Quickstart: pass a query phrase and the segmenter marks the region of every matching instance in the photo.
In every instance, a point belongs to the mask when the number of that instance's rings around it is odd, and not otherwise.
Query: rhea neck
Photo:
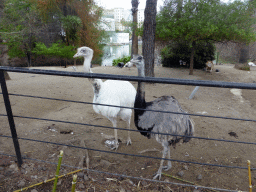
[[[100,79],[88,78],[89,82],[92,84],[94,91],[95,94],[98,94],[101,88],[102,82],[102,80]],[[88,73],[93,73],[90,67],[91,67],[91,62],[93,55],[88,55],[90,56],[84,56],[84,61],[83,68],[84,66],[84,71]]]
[[[84,62],[83,67],[85,72],[90,73],[92,73],[91,69],[90,66],[91,68],[91,63],[93,55],[88,55],[90,56],[84,56]]]
[[[136,108],[144,108],[145,106],[145,83],[140,81],[138,81],[138,84],[136,97],[135,102]],[[144,61],[141,62],[141,63],[137,65],[138,72],[138,76],[143,77],[145,77],[144,66]]]

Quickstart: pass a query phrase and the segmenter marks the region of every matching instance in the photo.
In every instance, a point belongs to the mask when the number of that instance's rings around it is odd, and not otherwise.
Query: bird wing
[[[182,135],[193,135],[193,127],[192,125],[192,130],[188,130],[192,123],[190,117],[187,115],[168,113],[154,112],[150,111],[146,111],[140,116],[139,117],[139,121],[138,126],[144,129],[148,130],[153,127],[152,132],[163,133]],[[166,111],[185,113],[185,112],[181,107],[178,102],[174,97],[164,96],[159,98],[158,98],[152,102],[148,103],[147,109],[151,110]]]

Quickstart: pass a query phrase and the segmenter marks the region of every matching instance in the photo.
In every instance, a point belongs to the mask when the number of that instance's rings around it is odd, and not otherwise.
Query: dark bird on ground
[[[167,166],[163,167],[164,159],[167,155],[168,159],[170,159],[170,145],[171,146],[175,147],[176,143],[178,143],[181,139],[184,142],[188,142],[194,134],[194,125],[192,119],[188,115],[147,111],[148,110],[169,111],[173,112],[186,113],[181,107],[177,100],[171,96],[162,96],[151,102],[145,102],[145,88],[144,82],[139,81],[138,83],[137,92],[134,105],[134,118],[135,124],[140,133],[145,136],[149,138],[155,138],[157,142],[163,146],[163,153],[159,168],[156,174],[153,179],[157,179],[159,176],[159,180],[161,179],[162,169],[169,170],[172,166],[170,160],[168,161]],[[134,56],[131,62],[137,66],[138,72],[138,76],[145,77],[144,70],[144,60],[142,56]],[[161,134],[155,134],[157,133],[163,133]]]
[[[231,137],[232,136],[236,138],[238,138],[238,135],[234,132],[230,132],[228,133]]]

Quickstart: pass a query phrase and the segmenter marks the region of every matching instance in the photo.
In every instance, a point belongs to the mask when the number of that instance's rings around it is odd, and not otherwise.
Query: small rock
[[[88,181],[89,179],[90,178],[86,175],[84,175],[84,181]]]
[[[193,192],[200,192],[200,190],[196,189],[194,189]]]
[[[183,177],[184,173],[183,171],[179,171],[177,174],[178,176]]]
[[[126,192],[126,191],[121,185],[120,188],[119,192]]]
[[[62,180],[59,180],[57,183],[58,187],[60,184],[61,186]]]
[[[34,189],[32,190],[30,191],[32,192],[39,192],[35,189]]]
[[[81,183],[79,183],[78,188],[84,189],[86,187]]]
[[[23,188],[25,185],[25,180],[24,179],[20,181],[19,181],[17,186],[20,188]]]
[[[9,168],[15,171],[18,171],[19,170],[17,164],[13,164],[9,166]]]
[[[202,175],[200,173],[197,177],[197,180],[202,180]]]
[[[77,175],[78,177],[83,178],[84,177],[84,173],[82,172],[78,172]]]
[[[188,170],[188,167],[189,166],[185,165],[182,167],[186,170]]]
[[[170,182],[170,180],[169,179],[165,179],[164,182]]]
[[[108,167],[112,164],[110,162],[105,160],[101,159],[100,164],[101,165],[105,167]]]
[[[22,164],[22,166],[21,167],[25,169],[26,168],[29,166],[26,164]]]

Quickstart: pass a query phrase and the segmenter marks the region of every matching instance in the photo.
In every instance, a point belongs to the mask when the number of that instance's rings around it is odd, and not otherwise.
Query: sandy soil
[[[193,100],[187,99],[195,87],[191,86],[154,84],[146,84],[146,100],[150,101],[163,95],[171,95],[177,98],[184,109],[190,113],[252,119],[256,119],[256,90],[249,90],[235,91],[231,89],[200,87]],[[104,144],[105,140],[113,135],[113,130],[95,127],[20,118],[15,118],[18,137],[82,146],[83,140],[86,147],[96,149],[111,151]],[[9,73],[11,79],[7,83],[9,93],[22,94],[70,100],[92,102],[93,94],[91,85],[87,79],[77,78],[16,73]],[[247,160],[251,161],[252,167],[256,167],[256,145],[249,145],[196,139],[192,139],[188,144],[178,144],[176,148],[171,151],[171,159],[230,166],[247,167]],[[23,116],[108,126],[112,126],[110,121],[94,112],[91,105],[67,102],[22,97],[10,96],[14,116]],[[236,190],[248,190],[248,174],[246,169],[226,168],[185,163],[174,162],[172,169],[164,173],[204,186]],[[142,158],[123,155],[116,155],[94,151],[89,151],[91,169],[152,179],[153,174],[158,170],[160,160]],[[11,191],[40,182],[55,175],[55,166],[25,159],[21,171],[16,170],[12,164],[13,157],[0,156],[0,191]],[[160,184],[108,175],[92,173],[89,181],[81,173],[78,181],[77,190],[84,191],[193,191],[193,188],[184,188],[179,186]],[[238,141],[255,142],[256,131],[254,122],[238,121],[198,117],[192,117],[195,123],[196,136],[200,137],[233,140]],[[195,70],[193,76],[188,76],[188,69],[175,69],[156,67],[155,72],[156,77],[208,80],[255,83],[256,79],[256,71],[243,71],[235,69],[232,64],[214,66],[221,71],[217,73],[210,73],[200,70]],[[85,151],[79,149],[23,140],[19,140],[22,154],[24,157],[57,162],[59,150],[64,150],[63,164],[78,166]],[[121,142],[117,152],[121,153],[136,154],[145,149],[153,149],[162,150],[161,146],[155,140],[147,138],[136,132],[131,132],[132,145],[126,147],[127,131],[117,131]],[[121,69],[113,67],[96,67],[91,70],[96,73],[131,75],[137,76],[137,68]],[[0,137],[0,153],[15,155],[12,140],[7,138]],[[7,118],[0,116],[0,135],[10,135],[10,131]],[[58,187],[58,191],[71,191],[71,176],[66,176]],[[52,191],[53,182],[32,188],[38,191]],[[142,155],[157,157],[161,157],[161,153],[157,151],[143,153]],[[6,114],[3,100],[0,96],[0,114]],[[175,179],[164,176],[160,179],[172,182],[185,183]],[[60,175],[76,170],[64,167],[60,171]],[[44,68],[42,69],[72,71],[72,68],[53,68]],[[256,183],[256,172],[252,171],[252,182]],[[126,123],[119,121],[118,127],[124,128]],[[229,136],[228,132],[235,132],[238,137]],[[131,128],[136,129],[132,120]],[[82,71],[82,67],[78,67],[78,71]],[[136,88],[138,83],[132,82]]]

